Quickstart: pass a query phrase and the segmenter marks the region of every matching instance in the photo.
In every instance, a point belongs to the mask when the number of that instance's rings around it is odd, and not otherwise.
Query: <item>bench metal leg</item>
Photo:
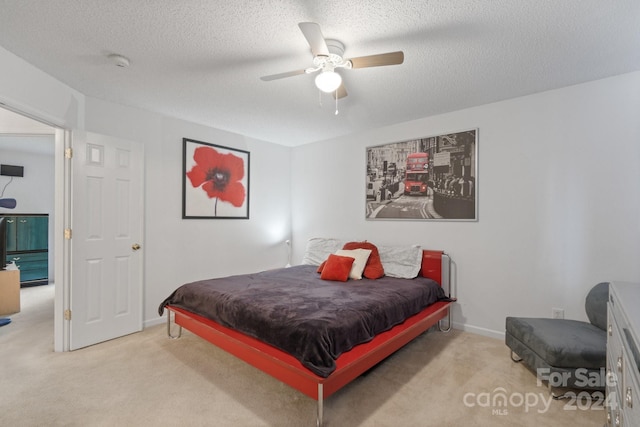
[[[560,395],[555,394],[552,386],[548,386],[550,395],[554,400],[558,400],[567,399],[571,398],[571,395],[564,393]]]
[[[519,358],[514,358],[514,354],[515,354],[512,349],[510,352],[510,356],[512,361],[518,363],[522,361],[523,359],[516,355]]]

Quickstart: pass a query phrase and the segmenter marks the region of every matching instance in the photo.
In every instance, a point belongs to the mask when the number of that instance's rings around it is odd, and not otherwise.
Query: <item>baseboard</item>
[[[143,327],[145,328],[155,326],[161,324],[166,323],[166,317],[162,316],[164,317],[157,317],[153,319],[143,321]]]
[[[486,336],[491,338],[498,339],[504,341],[505,337],[505,331],[497,331],[485,328],[475,326],[467,324],[463,324],[455,322],[453,322],[453,328],[467,332],[473,333],[479,335]]]

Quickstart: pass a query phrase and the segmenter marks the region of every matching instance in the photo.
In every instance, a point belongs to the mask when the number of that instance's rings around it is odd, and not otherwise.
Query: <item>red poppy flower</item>
[[[241,182],[244,176],[244,163],[242,159],[232,154],[222,154],[210,147],[199,147],[195,150],[193,158],[197,164],[186,175],[190,180],[193,187],[201,187],[207,194],[209,198],[214,198],[231,203],[234,207],[241,207],[245,198],[245,189]]]

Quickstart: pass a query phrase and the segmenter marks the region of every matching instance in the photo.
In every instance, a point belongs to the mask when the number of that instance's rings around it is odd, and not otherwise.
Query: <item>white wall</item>
[[[316,236],[364,239],[381,244],[420,244],[428,248],[446,250],[455,262],[458,303],[454,311],[454,321],[457,327],[497,337],[503,336],[505,316],[550,316],[552,307],[565,308],[566,318],[585,319],[584,299],[589,289],[599,281],[620,280],[640,281],[640,121],[640,72],[616,77],[418,120],[295,148],[292,155],[292,203],[294,263],[300,261],[308,238]],[[479,222],[365,221],[365,147],[474,128],[479,128]]]
[[[14,144],[17,140],[24,144],[35,143],[47,143],[54,147],[54,135],[42,136],[6,136],[0,135],[0,164],[24,166],[24,177],[15,177],[9,184],[10,176],[0,176],[0,193],[7,184],[4,194],[4,198],[15,198],[17,202],[16,209],[0,208],[0,213],[7,214],[33,213],[49,215],[49,247],[53,246],[54,233],[53,226],[55,220],[54,205],[54,158],[52,154],[44,154],[21,151],[7,150],[4,144]],[[50,251],[49,262],[49,280],[53,282],[54,272],[54,251]]]
[[[0,163],[24,167],[24,177],[14,177],[10,184],[10,176],[0,176],[0,193],[7,184],[3,197],[14,198],[18,201],[15,209],[0,208],[0,213],[45,213],[53,215],[54,203],[53,183],[54,173],[54,160],[52,154],[45,154],[22,151],[7,150],[4,146],[5,141],[23,140],[26,145],[33,139],[48,140],[53,148],[54,142],[54,135],[44,136],[14,136],[10,137],[0,135]]]
[[[34,116],[43,121],[65,128],[82,128],[84,117],[84,95],[74,90],[28,63],[0,46],[0,102],[5,104],[29,116]]]

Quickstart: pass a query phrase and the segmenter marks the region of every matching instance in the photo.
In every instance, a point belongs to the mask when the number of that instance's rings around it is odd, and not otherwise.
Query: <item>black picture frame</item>
[[[250,152],[238,149],[195,140],[183,137],[182,196],[182,219],[249,219],[250,173]]]

